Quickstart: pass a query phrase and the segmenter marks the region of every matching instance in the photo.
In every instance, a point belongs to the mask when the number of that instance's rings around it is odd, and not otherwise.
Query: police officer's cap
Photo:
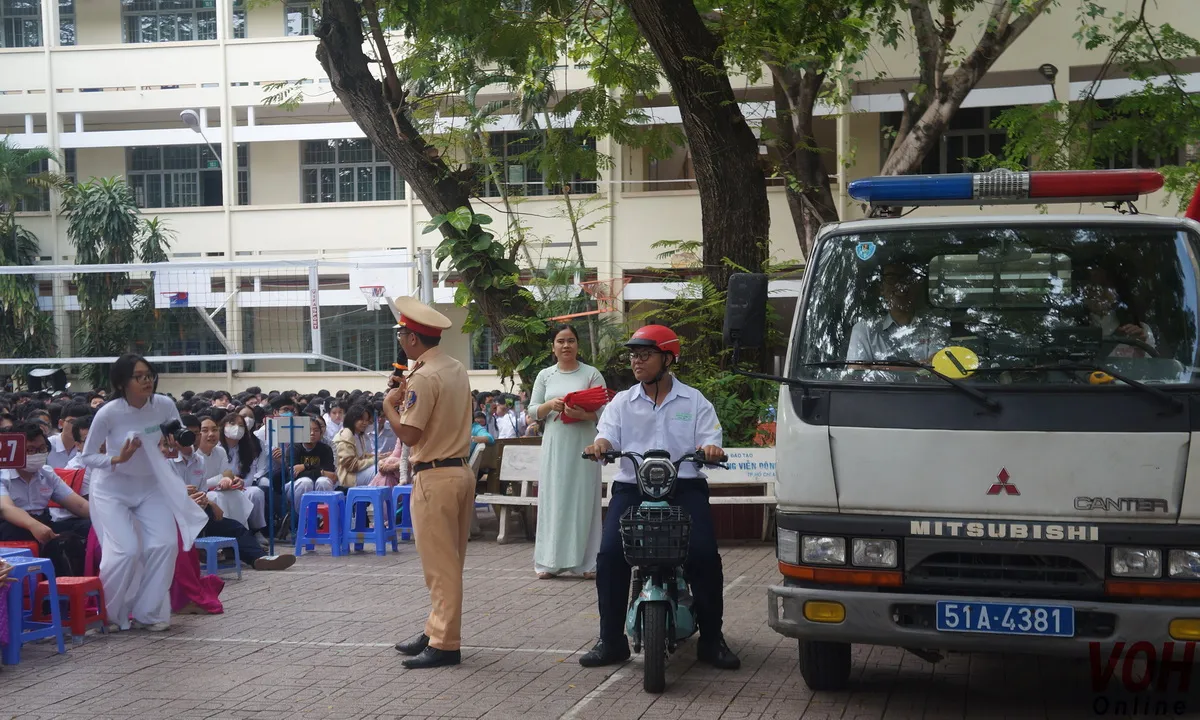
[[[394,303],[400,318],[396,328],[404,327],[417,334],[433,337],[440,337],[443,330],[450,328],[452,324],[451,320],[438,311],[414,298],[405,296],[396,299]]]

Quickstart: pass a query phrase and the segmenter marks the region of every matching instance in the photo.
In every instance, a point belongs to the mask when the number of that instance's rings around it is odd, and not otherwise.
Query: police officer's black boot
[[[412,656],[418,655],[425,650],[429,642],[429,637],[423,632],[409,640],[396,643],[395,648],[397,651],[405,655]]]

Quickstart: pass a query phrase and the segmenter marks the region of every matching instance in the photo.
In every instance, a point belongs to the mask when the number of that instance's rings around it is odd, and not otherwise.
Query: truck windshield
[[[902,228],[828,237],[818,246],[793,354],[793,376],[816,381],[941,384],[941,380],[912,363],[959,369],[959,377],[973,384],[1088,383],[1088,374],[1053,368],[1095,364],[1142,383],[1192,383],[1200,349],[1200,309],[1196,263],[1189,234],[1175,228],[1132,223],[1089,227],[1046,225]],[[880,365],[891,359],[909,364]]]

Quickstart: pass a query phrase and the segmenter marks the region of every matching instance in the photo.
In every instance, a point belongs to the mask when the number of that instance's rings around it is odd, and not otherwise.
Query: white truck
[[[814,691],[843,688],[851,671],[851,643],[897,646],[934,659],[944,650],[1088,655],[1090,643],[1200,641],[1200,478],[1200,444],[1192,443],[1200,417],[1200,223],[1126,212],[1107,215],[991,215],[984,207],[977,215],[933,218],[877,218],[828,225],[819,233],[803,278],[777,408],[777,554],[782,581],[768,590],[769,623],[778,633],[798,639],[801,676]],[[1157,172],[997,173],[870,178],[850,184],[850,195],[875,207],[1112,201],[1115,209],[1163,185]],[[735,351],[762,346],[768,279],[746,273],[731,280],[725,332]]]

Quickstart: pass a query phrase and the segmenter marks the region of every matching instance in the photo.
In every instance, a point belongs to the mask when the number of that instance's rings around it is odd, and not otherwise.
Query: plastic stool
[[[401,540],[408,541],[413,539],[413,532],[411,514],[411,503],[412,485],[398,485],[391,488],[392,511],[390,515]]]
[[[35,557],[31,551],[25,548],[12,548],[0,547],[0,559],[11,557],[22,557],[31,558]]]
[[[0,541],[0,548],[17,549],[25,549],[29,551],[34,558],[40,557],[40,544],[30,541]]]
[[[6,561],[13,566],[9,577],[12,581],[7,590],[9,641],[0,654],[0,662],[9,665],[19,665],[21,646],[26,643],[48,637],[56,637],[58,654],[66,653],[60,616],[59,599],[53,566],[50,560],[38,558],[10,557]],[[22,597],[26,584],[35,581],[38,576],[44,576],[47,581],[50,605],[50,623],[37,622],[23,612]]]
[[[237,541],[233,538],[217,536],[210,536],[196,539],[194,545],[197,549],[205,551],[206,556],[204,565],[201,574],[216,575],[223,571],[236,570],[238,579],[242,580],[242,565]],[[219,551],[225,548],[232,548],[235,562],[231,565],[219,565]]]
[[[332,556],[342,556],[345,552],[344,547],[343,516],[346,504],[346,496],[339,491],[312,491],[302,495],[296,536],[295,555],[299,558],[305,549],[311,552],[315,550],[316,544],[330,544]],[[321,505],[327,506],[329,529],[324,533],[318,529],[318,510]]]
[[[351,487],[347,494],[343,523],[346,530],[343,536],[343,549],[349,553],[349,547],[352,542],[356,551],[362,551],[366,542],[374,543],[376,555],[385,556],[389,541],[394,552],[398,552],[398,544],[395,531],[393,505],[391,501],[391,492],[388,487]],[[368,525],[367,509],[369,505],[372,510],[374,522]]]
[[[56,584],[59,591],[59,600],[69,600],[66,619],[74,643],[82,644],[88,625],[99,624],[102,632],[106,632],[107,621],[103,589],[99,577],[65,577],[57,579]],[[44,609],[49,591],[49,581],[40,581],[34,597],[32,617],[36,622],[51,622]],[[95,598],[95,602],[89,602],[89,598]]]

